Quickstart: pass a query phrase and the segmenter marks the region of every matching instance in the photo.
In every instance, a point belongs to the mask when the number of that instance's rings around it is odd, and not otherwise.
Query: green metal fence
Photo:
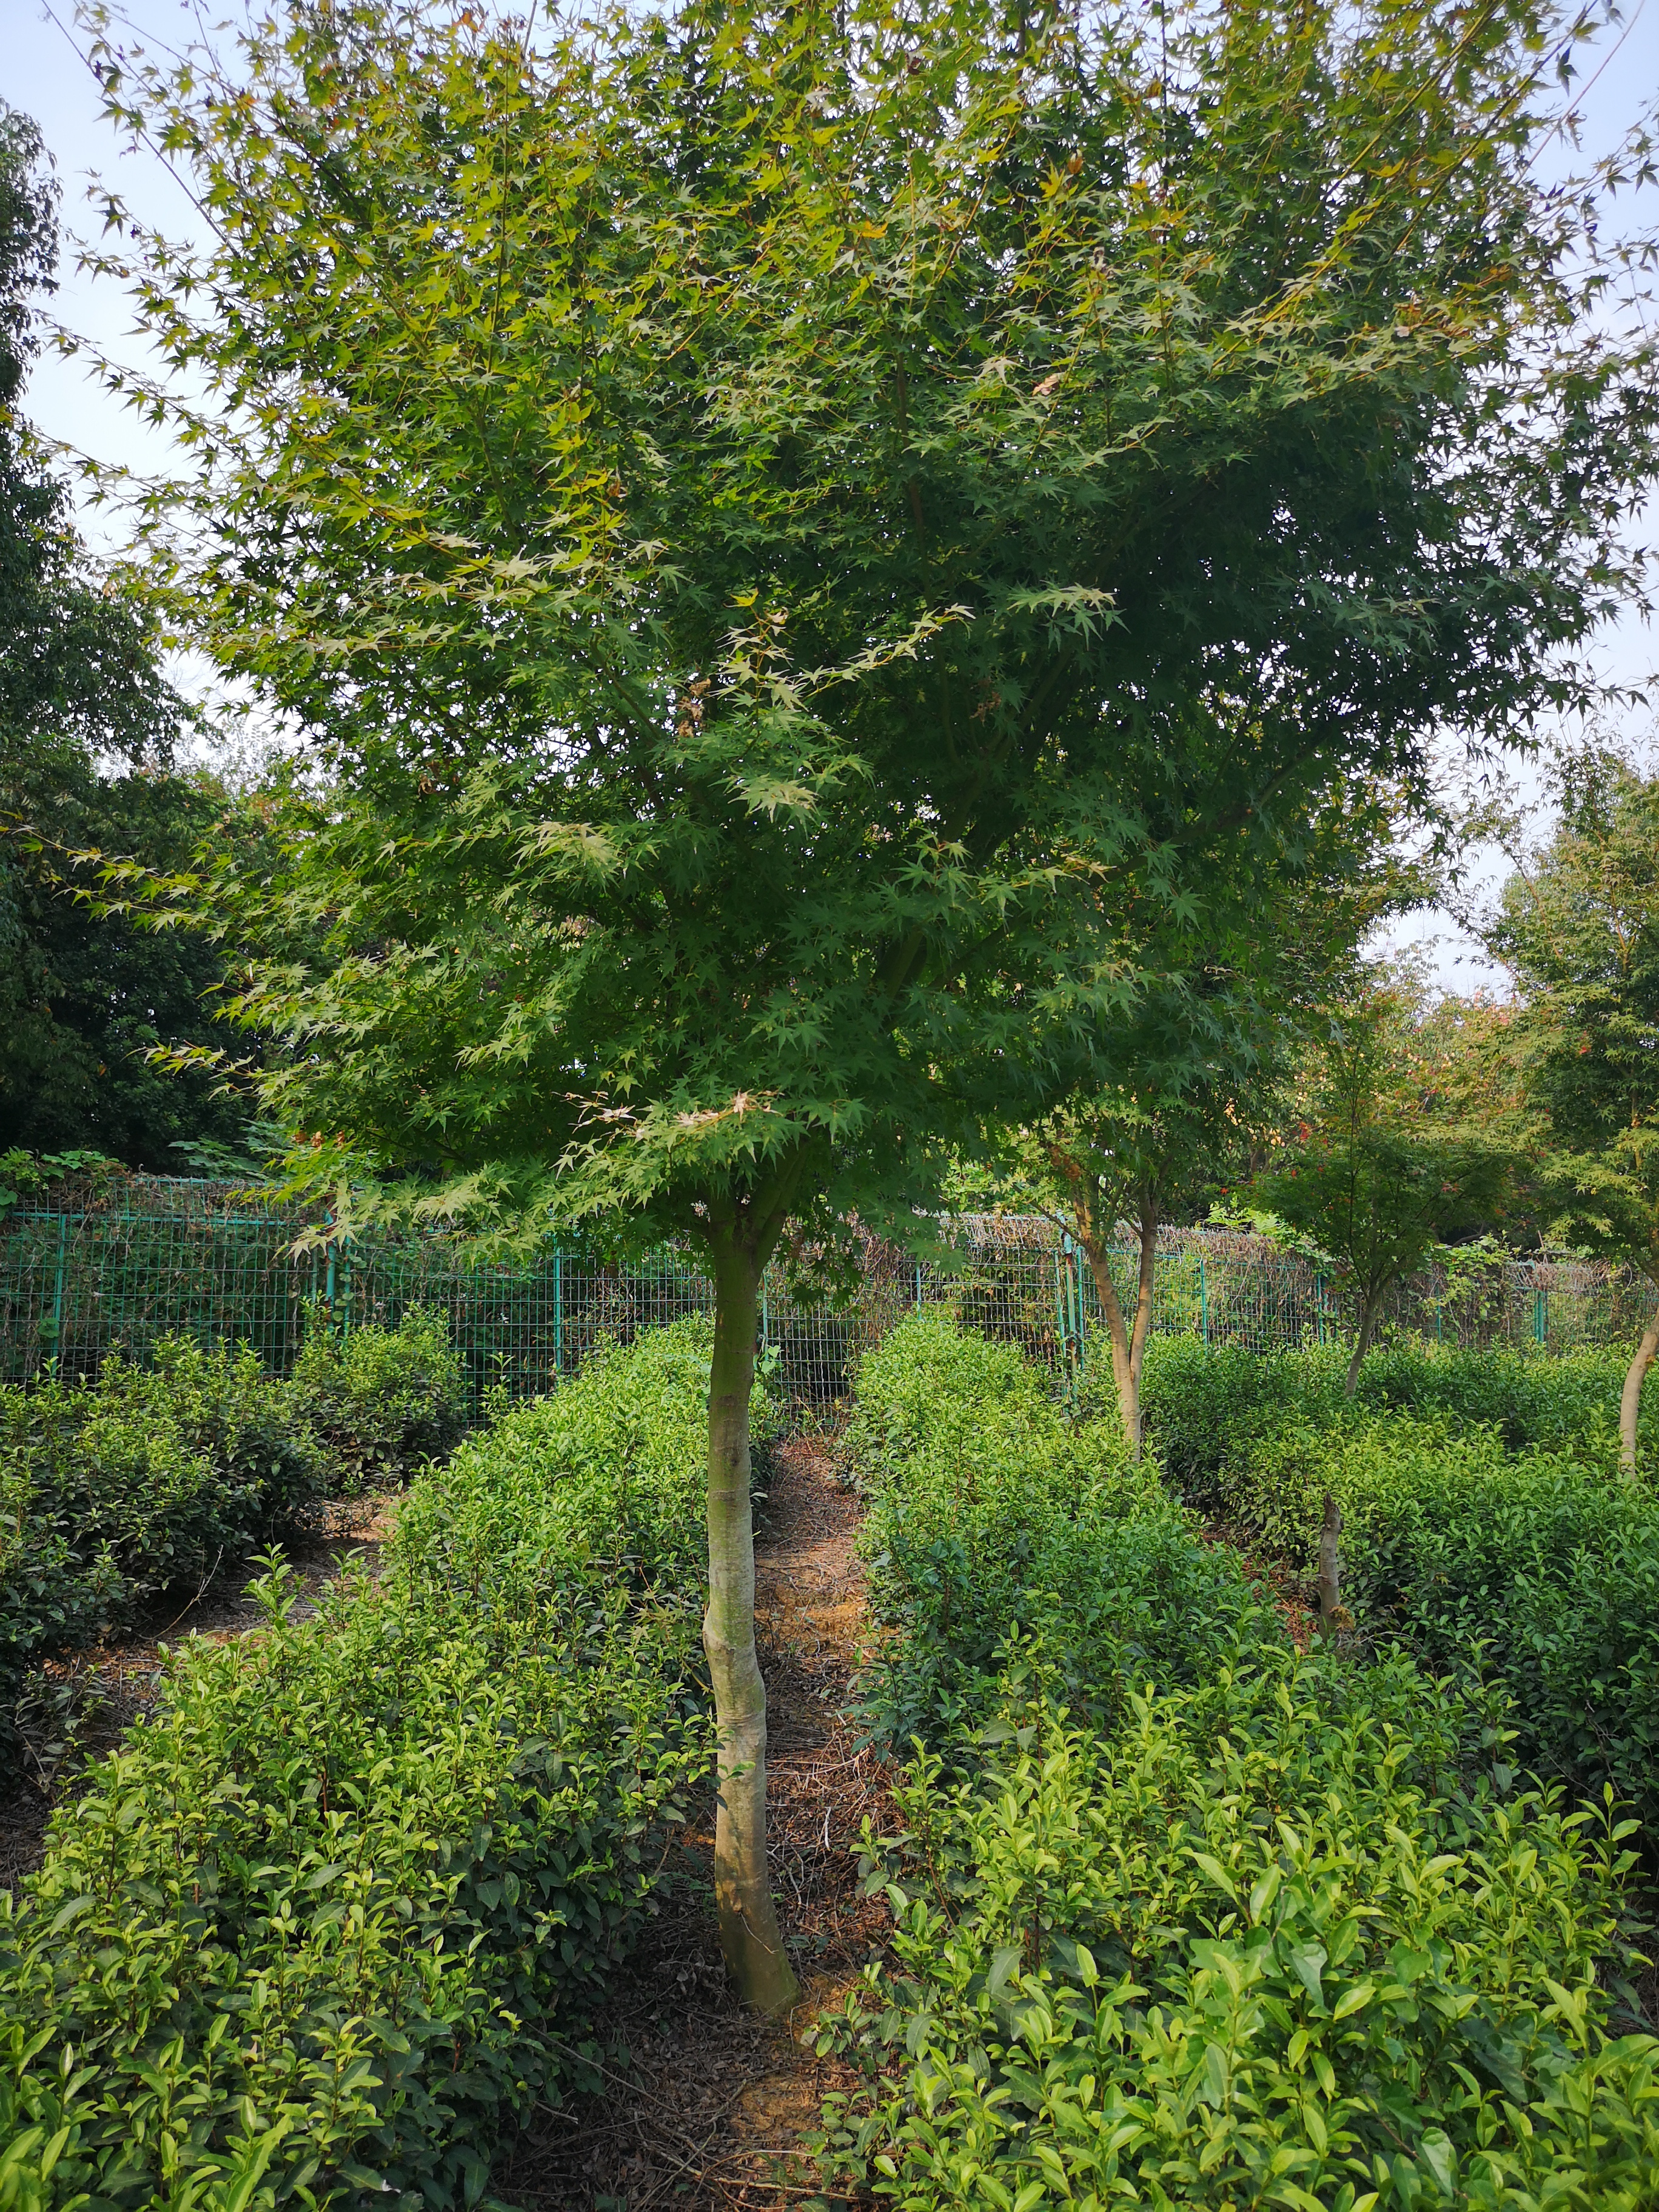
[[[0,1222],[0,1379],[27,1382],[46,1370],[93,1376],[112,1346],[141,1360],[164,1334],[250,1342],[273,1372],[286,1371],[299,1347],[307,1305],[318,1304],[342,1333],[368,1322],[392,1324],[417,1303],[447,1313],[475,1403],[495,1382],[516,1395],[543,1392],[580,1365],[600,1335],[621,1336],[708,1306],[711,1289],[691,1255],[672,1249],[627,1266],[554,1242],[532,1264],[469,1263],[443,1234],[383,1236],[295,1249],[304,1215],[259,1206],[227,1186],[134,1178],[52,1210],[16,1211]],[[1094,1281],[1071,1240],[1043,1218],[979,1216],[952,1224],[951,1265],[925,1266],[892,1245],[866,1239],[857,1295],[842,1307],[793,1295],[785,1266],[769,1268],[763,1294],[763,1337],[780,1383],[799,1406],[826,1407],[845,1391],[857,1353],[909,1310],[948,1301],[969,1324],[1014,1340],[1058,1370],[1074,1366],[1099,1311]],[[1447,1343],[1524,1342],[1545,1350],[1633,1338],[1652,1297],[1616,1271],[1580,1262],[1516,1264],[1497,1257],[1449,1282],[1443,1273],[1414,1279],[1393,1300],[1390,1325]],[[1162,1238],[1154,1276],[1154,1327],[1261,1349],[1341,1334],[1345,1309],[1315,1268],[1255,1237],[1188,1229]],[[1127,1252],[1115,1260],[1121,1296],[1132,1293],[1134,1262]]]

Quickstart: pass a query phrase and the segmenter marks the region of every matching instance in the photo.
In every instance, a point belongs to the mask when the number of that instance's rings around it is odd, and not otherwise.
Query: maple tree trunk
[[[1645,1331],[1625,1377],[1621,1395],[1620,1425],[1621,1466],[1627,1474],[1634,1474],[1637,1466],[1638,1421],[1643,1383],[1659,1352],[1659,1316],[1656,1316]]]
[[[1080,1204],[1075,1207],[1079,1242],[1088,1261],[1107,1325],[1121,1423],[1132,1459],[1139,1459],[1141,1450],[1139,1386],[1146,1341],[1150,1330],[1156,1238],[1156,1214],[1150,1206],[1143,1207],[1140,1223],[1140,1247],[1137,1301],[1133,1325],[1127,1321],[1110,1275],[1106,1246],[1093,1210]]]
[[[756,1650],[754,1627],[755,1570],[750,1480],[750,1406],[754,1376],[759,1280],[765,1255],[733,1228],[720,1227],[711,1237],[715,1285],[715,1329],[709,1392],[708,1469],[708,1599],[702,1634],[714,1698],[719,1788],[714,1858],[715,1891],[720,1944],[728,1969],[744,2002],[769,2014],[786,2012],[799,1996],[799,1984],[785,1952],[770,1887],[766,1845],[766,1694]]]
[[[1350,1398],[1354,1395],[1364,1358],[1370,1345],[1382,1302],[1382,1291],[1379,1291],[1366,1293],[1361,1302],[1358,1312],[1355,1347],[1346,1373],[1344,1394]]]

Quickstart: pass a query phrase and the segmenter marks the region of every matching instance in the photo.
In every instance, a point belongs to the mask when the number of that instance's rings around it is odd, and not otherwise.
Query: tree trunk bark
[[[702,1633],[714,1697],[719,1790],[714,1867],[720,1939],[728,1968],[743,2001],[769,2014],[785,2012],[799,1996],[799,1984],[784,1949],[769,1884],[766,1841],[766,1697],[755,1646],[753,1528],[750,1487],[750,1402],[754,1375],[759,1280],[773,1237],[756,1237],[742,1218],[716,1223],[709,1231],[715,1285],[715,1328],[708,1407],[708,1504],[709,1589]]]
[[[1139,1356],[1109,1268],[1104,1229],[1099,1221],[1097,1206],[1081,1184],[1074,1185],[1073,1211],[1077,1227],[1078,1240],[1089,1265],[1108,1330],[1113,1374],[1121,1425],[1132,1460],[1139,1458]],[[1138,1309],[1135,1327],[1139,1331],[1140,1316]]]
[[[1637,1467],[1638,1421],[1643,1383],[1659,1352],[1659,1316],[1656,1316],[1645,1331],[1625,1377],[1621,1395],[1620,1427],[1621,1467],[1627,1474],[1634,1474]]]
[[[1344,1394],[1350,1398],[1354,1395],[1364,1358],[1370,1345],[1383,1293],[1379,1290],[1364,1294],[1358,1306],[1355,1348],[1346,1372]]]
[[[1138,1460],[1143,1445],[1140,1391],[1144,1356],[1152,1316],[1155,1281],[1156,1243],[1158,1219],[1155,1196],[1150,1188],[1141,1190],[1139,1213],[1139,1263],[1136,1310],[1129,1344],[1129,1380],[1133,1427],[1127,1431],[1133,1456]]]

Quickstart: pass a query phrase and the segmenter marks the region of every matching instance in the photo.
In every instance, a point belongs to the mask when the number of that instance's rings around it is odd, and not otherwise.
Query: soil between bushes
[[[848,1989],[885,1939],[887,1907],[860,1895],[853,1850],[866,1814],[879,1826],[888,1810],[882,1766],[843,1716],[866,1620],[863,1577],[854,1551],[860,1514],[821,1444],[799,1437],[780,1449],[757,1547],[757,1632],[769,1700],[769,1791],[773,1881],[804,1995],[788,2020],[771,2022],[744,2011],[729,1989],[716,1941],[711,1891],[712,1801],[701,1832],[688,1836],[666,1899],[614,1989],[599,2033],[617,2047],[603,2092],[561,2111],[536,2112],[495,2168],[491,2194],[528,2212],[760,2212],[818,2195],[816,2166],[799,2139],[815,2125],[825,2092],[854,2086],[848,2070],[816,2059],[800,2039],[821,2011]]]

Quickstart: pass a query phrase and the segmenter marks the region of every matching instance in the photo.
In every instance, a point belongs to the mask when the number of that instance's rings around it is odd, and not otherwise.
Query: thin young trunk
[[[1354,1395],[1364,1358],[1370,1346],[1381,1306],[1383,1292],[1379,1289],[1363,1294],[1358,1305],[1355,1347],[1346,1373],[1344,1395],[1351,1398]]]
[[[1637,1468],[1638,1421],[1643,1383],[1659,1352],[1659,1316],[1656,1316],[1644,1333],[1626,1376],[1621,1394],[1620,1413],[1621,1464],[1626,1473],[1633,1474]]]
[[[1139,1216],[1139,1264],[1136,1311],[1129,1346],[1129,1378],[1133,1423],[1130,1443],[1133,1456],[1139,1458],[1142,1443],[1140,1390],[1145,1352],[1152,1319],[1157,1237],[1158,1220],[1155,1197],[1151,1188],[1142,1188]]]
[[[1103,1223],[1093,1194],[1080,1183],[1073,1185],[1073,1211],[1080,1246],[1090,1267],[1106,1324],[1121,1422],[1131,1456],[1138,1460],[1140,1450],[1139,1377],[1146,1332],[1142,1319],[1150,1320],[1150,1278],[1146,1275],[1144,1229],[1142,1274],[1146,1291],[1136,1311],[1133,1336],[1110,1274],[1106,1242],[1109,1225]]]
[[[742,1219],[720,1223],[710,1232],[715,1285],[715,1328],[709,1400],[708,1484],[709,1593],[702,1633],[714,1697],[719,1790],[714,1866],[720,1939],[728,1969],[744,2001],[772,2014],[788,2009],[799,1991],[782,1943],[769,1884],[766,1843],[766,1698],[754,1638],[754,1553],[750,1486],[750,1402],[754,1374],[759,1280],[770,1242],[746,1235]]]

